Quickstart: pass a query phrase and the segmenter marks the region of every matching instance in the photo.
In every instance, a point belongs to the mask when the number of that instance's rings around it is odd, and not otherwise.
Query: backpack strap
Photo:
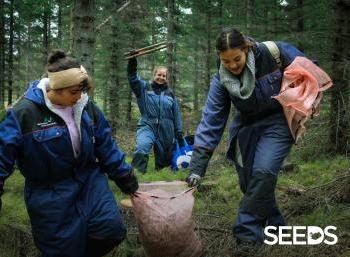
[[[268,49],[270,53],[275,60],[279,68],[282,68],[282,64],[280,56],[280,51],[277,45],[274,41],[265,41],[261,43],[264,44]]]

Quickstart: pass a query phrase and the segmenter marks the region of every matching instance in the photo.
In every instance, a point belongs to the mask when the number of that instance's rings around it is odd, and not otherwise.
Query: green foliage
[[[348,158],[342,156],[338,156],[332,159],[321,159],[308,162],[300,166],[300,168],[297,174],[287,174],[283,176],[280,176],[279,183],[282,185],[287,185],[297,187],[305,188],[320,185],[332,180],[332,178],[340,175],[339,172],[347,169],[350,167],[350,163]],[[296,163],[300,163],[297,160]]]
[[[235,243],[232,236],[231,227],[236,215],[242,194],[239,187],[238,180],[234,167],[227,165],[222,154],[218,151],[213,157],[206,176],[195,195],[194,219],[199,230],[207,256],[229,256],[235,249]],[[24,243],[27,250],[33,253],[26,256],[35,256],[35,249],[29,236],[30,227],[22,196],[24,180],[17,170],[6,182],[5,193],[3,197],[4,206],[0,214],[0,249],[3,249],[5,255],[0,256],[19,256],[20,250]],[[340,156],[329,159],[325,158],[304,163],[292,158],[290,162],[296,162],[300,167],[298,172],[294,173],[281,174],[278,184],[280,186],[303,189],[316,188],[333,181],[335,177],[342,176],[350,167],[349,159]],[[293,225],[310,225],[324,227],[331,224],[338,228],[337,233],[340,239],[340,244],[346,244],[346,237],[341,236],[350,233],[349,212],[348,205],[323,202],[310,212],[288,218],[288,224]],[[137,236],[137,230],[132,212],[124,210],[124,214],[129,228],[128,240],[124,242],[109,255],[122,257],[131,256],[145,256]],[[154,171],[154,159],[152,155],[150,158],[148,171],[145,175],[137,173],[139,182],[184,180],[188,173],[186,169],[174,173],[168,168],[158,171]],[[264,249],[260,256],[278,257],[282,250],[283,256],[292,257],[296,256],[291,247],[283,248],[273,247]],[[116,186],[113,181],[109,181],[110,186],[114,192],[118,202],[127,197]],[[288,200],[285,204],[285,196],[277,190],[278,198],[282,212],[288,211]],[[311,253],[309,248],[302,248],[297,250],[299,256],[316,256]],[[339,248],[335,248],[335,257],[340,256],[343,251]],[[322,245],[312,251],[320,251],[329,252]],[[17,243],[9,244],[9,237],[12,241]],[[126,160],[131,161],[130,156]],[[328,256],[322,254],[318,256]]]

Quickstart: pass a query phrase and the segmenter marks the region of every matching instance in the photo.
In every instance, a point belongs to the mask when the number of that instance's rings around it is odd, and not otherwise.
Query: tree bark
[[[75,0],[72,15],[72,24],[71,33],[72,43],[70,48],[72,55],[79,59],[90,75],[93,76],[94,70],[95,41],[96,41],[95,25],[96,15],[96,7],[95,0]]]
[[[119,67],[118,64],[120,61],[118,57],[118,51],[119,39],[118,37],[119,35],[117,10],[118,6],[122,3],[118,0],[113,0],[113,12],[111,20],[111,37],[112,41],[111,46],[110,65],[111,69],[110,70],[110,79],[111,81],[109,91],[109,98],[110,96],[109,102],[110,106],[109,110],[110,110],[109,115],[111,127],[115,134],[118,123],[120,117],[120,113],[119,106],[120,108],[119,99],[120,86],[121,88],[118,72]]]
[[[251,32],[252,33],[253,20],[254,6],[254,0],[246,0],[246,33],[248,36]]]
[[[9,43],[8,48],[9,46],[8,57],[8,77],[7,75],[8,83],[8,87],[7,104],[10,105],[12,104],[13,92],[13,50],[14,30],[14,0],[10,0],[10,11],[9,38]]]
[[[211,39],[212,19],[212,15],[211,11],[212,7],[211,4],[211,0],[207,0],[207,10],[206,17],[207,35],[206,58],[206,65],[205,84],[207,87],[207,91],[209,91],[211,74],[210,67],[211,69],[211,60],[212,56],[211,49]]]
[[[349,154],[350,150],[350,117],[349,113],[350,103],[350,51],[349,47],[350,43],[350,15],[349,17],[350,9],[350,1],[336,1],[336,17],[337,21],[336,23],[335,44],[333,58],[333,76],[334,86],[331,91],[331,101],[330,124],[330,140],[331,144],[330,147],[333,152],[339,154]]]
[[[176,88],[176,76],[175,55],[175,1],[173,0],[168,0],[168,14],[167,29],[168,27],[167,39],[169,43],[167,50],[168,71],[169,71],[170,76],[169,77],[169,84],[172,88],[175,94]]]
[[[303,4],[304,0],[297,0],[297,32],[299,36],[297,37],[298,39],[298,45],[299,50],[304,51],[304,44],[303,46],[304,38],[303,34],[304,32],[304,19]]]
[[[43,64],[44,66],[47,62],[47,59],[50,46],[50,28],[51,30],[50,21],[50,15],[51,11],[50,0],[46,0],[45,3],[43,10],[43,28],[43,50],[42,48],[43,56]]]
[[[195,113],[196,120],[198,119],[200,115],[199,106],[199,90],[200,86],[199,79],[200,79],[199,62],[200,61],[199,54],[196,50],[194,53],[194,73],[193,100],[193,105]],[[195,49],[199,49],[198,45],[199,45],[198,41],[196,39],[194,43]]]
[[[57,42],[60,46],[62,42],[62,8],[63,8],[62,4],[62,0],[57,0],[58,9],[57,14]]]
[[[278,5],[279,5],[278,0],[273,0],[272,17],[271,33],[273,38],[275,38],[277,37],[278,29],[278,15],[277,13],[279,8]]]
[[[5,18],[4,1],[0,1],[0,110],[4,104],[5,81],[5,48],[6,44],[5,35]]]

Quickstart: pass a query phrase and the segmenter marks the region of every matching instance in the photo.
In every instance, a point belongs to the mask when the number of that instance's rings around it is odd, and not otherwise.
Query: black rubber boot
[[[141,172],[142,173],[146,173],[147,169],[148,160],[149,158],[148,154],[138,153],[134,153],[133,159],[131,164],[134,170],[137,170]]]

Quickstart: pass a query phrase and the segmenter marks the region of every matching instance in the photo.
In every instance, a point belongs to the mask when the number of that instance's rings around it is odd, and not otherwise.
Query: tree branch
[[[112,16],[112,15],[107,18],[101,23],[96,27],[96,32],[100,32],[101,28],[108,22],[111,20]],[[121,11],[127,7],[131,2],[132,1],[129,1],[127,2],[119,8],[116,12],[117,13],[121,12]]]
[[[231,230],[218,228],[216,227],[196,227],[196,230],[212,231],[213,231],[225,233],[231,233]]]

